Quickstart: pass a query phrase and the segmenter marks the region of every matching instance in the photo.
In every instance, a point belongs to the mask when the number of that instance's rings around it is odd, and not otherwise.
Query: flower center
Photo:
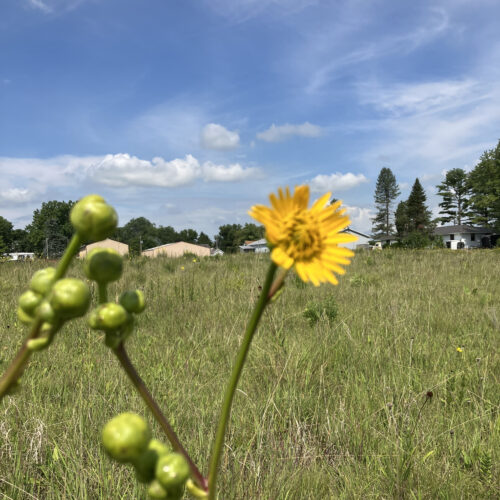
[[[318,221],[308,213],[303,212],[299,214],[292,214],[284,220],[284,236],[281,242],[286,252],[292,259],[300,261],[306,261],[310,260],[321,253],[322,247],[322,242],[321,233],[318,226]]]

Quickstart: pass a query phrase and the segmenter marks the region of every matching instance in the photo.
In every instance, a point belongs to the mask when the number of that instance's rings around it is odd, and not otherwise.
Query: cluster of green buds
[[[118,280],[122,273],[123,264],[121,255],[113,249],[105,248],[95,248],[88,255],[84,265],[84,270],[87,277],[97,282],[99,289],[99,306],[91,312],[88,322],[91,328],[105,332],[105,344],[111,348],[115,349],[131,334],[134,324],[134,315],[142,312],[146,306],[143,293],[139,290],[123,292],[118,303],[107,301],[107,285],[111,282]]]
[[[54,335],[63,325],[67,321],[84,315],[88,309],[91,297],[89,288],[82,280],[71,278],[63,278],[71,260],[78,250],[81,243],[88,240],[100,240],[110,235],[116,229],[118,220],[115,210],[98,195],[91,195],[81,199],[72,209],[70,218],[76,232],[57,269],[50,267],[37,271],[33,276],[28,290],[22,294],[19,300],[18,317],[21,322],[32,327],[35,334],[28,340],[26,345],[29,350],[33,351],[45,348],[52,342]]]
[[[159,441],[151,438],[151,432],[145,420],[139,415],[132,413],[122,413],[109,421],[102,430],[102,443],[108,455],[119,462],[131,464],[135,469],[136,477],[139,482],[148,483],[148,496],[153,499],[181,499],[190,475],[190,471],[187,461],[181,454],[171,451],[166,445]]]

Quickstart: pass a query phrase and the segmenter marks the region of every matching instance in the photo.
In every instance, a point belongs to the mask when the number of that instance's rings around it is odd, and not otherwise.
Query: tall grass
[[[496,251],[386,251],[357,254],[338,287],[313,288],[290,275],[281,297],[268,309],[258,331],[235,400],[221,467],[220,499],[499,498],[500,419],[499,412],[500,254]],[[8,499],[145,499],[144,487],[135,481],[132,469],[112,463],[103,452],[98,441],[103,423],[121,411],[147,413],[100,336],[79,319],[65,327],[49,350],[35,354],[22,379],[21,392],[0,404],[0,492]],[[138,329],[128,343],[130,357],[205,474],[223,391],[243,330],[264,278],[268,255],[238,255],[192,262],[189,258],[128,261],[123,278],[110,288],[110,298],[129,288],[143,288],[149,307],[138,319]],[[5,369],[26,331],[16,320],[16,301],[34,271],[45,263],[0,264],[0,332],[0,371]],[[75,263],[69,275],[83,276]],[[161,435],[149,415],[156,437]]]

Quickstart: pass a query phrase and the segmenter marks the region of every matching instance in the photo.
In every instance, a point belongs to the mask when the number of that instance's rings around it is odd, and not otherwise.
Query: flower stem
[[[105,282],[98,282],[98,300],[99,304],[103,304],[107,302],[108,301],[107,294],[107,283]]]
[[[209,493],[208,500],[214,500],[216,493],[216,487],[219,465],[233,398],[249,349],[252,339],[264,310],[269,300],[269,293],[277,267],[273,262],[271,262],[261,294],[255,307],[246,329],[243,340],[238,353],[224,397],[222,408],[211,456],[209,474]]]
[[[24,370],[24,368],[33,351],[29,350],[27,347],[28,341],[36,338],[39,336],[41,324],[41,320],[36,320],[29,335],[27,336],[18,352],[5,372],[0,379],[0,402],[8,392],[9,390],[21,376]]]
[[[21,347],[0,380],[0,400],[7,394],[9,390],[21,376],[28,361],[33,351],[28,349],[27,345],[30,340],[38,338],[42,321],[39,319],[35,319],[30,333],[25,339]],[[81,236],[77,233],[73,235],[70,242],[57,266],[54,281],[58,280],[64,276],[70,264],[72,259],[79,249],[81,244]]]
[[[165,433],[175,451],[183,455],[187,462],[190,468],[192,477],[198,485],[207,492],[208,486],[207,479],[203,476],[185,449],[165,416],[149,391],[133,365],[126,351],[123,343],[120,343],[118,347],[113,350],[118,359],[131,381],[138,391],[144,401]]]
[[[54,281],[61,279],[65,274],[73,258],[79,250],[82,241],[79,233],[75,233],[69,243],[62,257],[57,266]]]

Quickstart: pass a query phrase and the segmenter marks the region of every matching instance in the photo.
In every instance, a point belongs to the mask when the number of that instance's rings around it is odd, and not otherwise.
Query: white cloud
[[[356,206],[344,205],[342,207],[346,209],[346,213],[351,220],[350,227],[354,230],[370,235],[371,234],[372,220],[375,214],[371,208],[365,208]]]
[[[46,13],[52,12],[52,8],[50,7],[45,3],[41,0],[28,0],[29,5],[34,8],[42,11]]]
[[[19,188],[11,188],[4,191],[0,192],[0,203],[2,204],[6,203],[11,204],[22,204],[32,200],[34,196],[33,192],[27,189]]]
[[[316,192],[323,193],[328,191],[335,192],[347,190],[351,189],[363,183],[369,182],[368,179],[362,174],[358,174],[348,173],[344,174],[340,173],[335,173],[330,175],[318,175],[309,182],[310,186],[312,192]]]
[[[296,125],[288,124],[277,126],[273,123],[270,128],[257,134],[257,138],[267,142],[278,142],[286,140],[294,136],[299,136],[311,138],[320,136],[322,132],[321,127],[312,124],[306,121],[305,123]]]
[[[230,131],[220,124],[210,123],[203,128],[201,135],[201,140],[202,146],[208,149],[221,150],[230,150],[238,147],[240,139],[239,134],[235,131]]]
[[[238,163],[230,165],[228,167],[221,165],[217,165],[210,162],[205,162],[203,165],[203,177],[205,181],[231,182],[260,177],[261,173],[259,169],[252,167],[244,168]]]

